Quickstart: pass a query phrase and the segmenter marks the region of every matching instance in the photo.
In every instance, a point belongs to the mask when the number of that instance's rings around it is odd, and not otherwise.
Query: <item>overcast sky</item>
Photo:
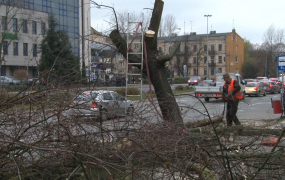
[[[185,30],[188,35],[191,31],[200,34],[207,34],[207,18],[203,15],[213,15],[208,18],[208,31],[214,30],[218,33],[231,32],[234,27],[237,33],[243,38],[250,40],[251,43],[256,44],[256,43],[261,44],[263,41],[264,34],[272,24],[277,30],[281,29],[285,29],[285,0],[274,0],[270,1],[266,0],[241,0],[237,1],[229,0],[164,0],[163,17],[169,14],[175,17],[177,25],[181,30],[177,30],[178,35],[183,35]],[[110,6],[115,8],[116,11],[141,12],[147,14],[149,10],[142,10],[145,8],[153,8],[155,0],[94,0],[96,3]],[[108,22],[110,21],[110,17],[112,13],[110,9],[102,8],[101,9],[95,8],[91,8],[91,26],[100,31],[104,31],[109,28]]]

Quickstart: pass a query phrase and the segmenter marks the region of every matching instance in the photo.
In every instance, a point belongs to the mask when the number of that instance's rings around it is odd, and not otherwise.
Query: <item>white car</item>
[[[73,116],[93,117],[97,118],[101,117],[103,121],[110,117],[121,116],[129,115],[132,116],[134,112],[134,105],[132,101],[127,100],[116,92],[112,91],[104,90],[97,90],[93,91],[85,91],[79,94],[75,97],[70,105],[69,114]]]
[[[20,85],[20,80],[14,78],[10,76],[9,77],[7,76],[1,76],[0,79],[0,85]]]
[[[261,95],[266,96],[266,91],[264,87],[258,82],[248,82],[245,86],[245,95],[252,96],[250,95],[255,95],[257,97]]]

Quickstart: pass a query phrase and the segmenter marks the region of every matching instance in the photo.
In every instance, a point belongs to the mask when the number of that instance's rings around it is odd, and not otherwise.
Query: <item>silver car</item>
[[[75,97],[70,105],[69,114],[74,116],[93,117],[97,118],[101,117],[103,121],[110,117],[130,115],[130,116],[133,115],[134,111],[134,105],[132,101],[127,100],[116,92],[112,91],[104,90],[98,90],[94,91],[85,91],[79,94]]]
[[[245,86],[245,95],[252,96],[250,95],[254,95],[258,97],[259,96],[262,94],[264,96],[266,96],[266,92],[264,87],[262,86],[261,85],[259,82],[247,82],[247,84]]]
[[[20,80],[16,79],[11,76],[1,76],[0,79],[0,85],[20,85]]]

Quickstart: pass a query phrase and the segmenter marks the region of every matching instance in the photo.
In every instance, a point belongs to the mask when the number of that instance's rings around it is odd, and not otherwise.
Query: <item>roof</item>
[[[207,38],[207,34],[189,34],[191,35],[186,35],[171,37],[158,37],[158,40],[164,40],[166,42],[177,42],[181,41],[182,42],[186,40],[187,41],[196,41],[201,40]],[[208,38],[210,38],[214,37],[216,39],[224,39],[232,33],[233,32],[228,32],[224,33],[213,33],[208,34]]]

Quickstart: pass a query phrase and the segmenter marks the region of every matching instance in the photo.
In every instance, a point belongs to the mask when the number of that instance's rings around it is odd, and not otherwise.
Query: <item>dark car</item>
[[[202,79],[198,76],[194,76],[192,77],[188,80],[188,84],[189,86],[192,85],[197,85],[201,80]]]
[[[244,79],[245,84],[247,84],[247,82],[255,82],[255,79]]]
[[[213,80],[204,80],[200,81],[197,85],[198,86],[212,86],[213,84]]]
[[[267,77],[257,77],[256,76],[255,81],[259,82],[257,81],[269,80]]]
[[[260,81],[261,88],[262,87],[264,87],[266,92],[272,93],[272,94],[276,93],[280,93],[280,87],[275,81],[271,81],[263,80],[264,81]]]

